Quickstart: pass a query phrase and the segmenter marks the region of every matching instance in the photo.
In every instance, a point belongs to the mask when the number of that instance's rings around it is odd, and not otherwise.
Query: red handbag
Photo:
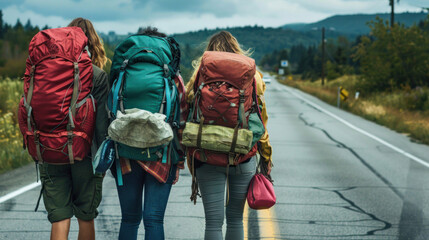
[[[256,210],[263,209],[268,209],[273,206],[276,202],[276,198],[274,190],[273,185],[270,180],[267,179],[267,177],[260,173],[256,173],[251,180],[248,190],[247,196],[247,200],[249,207]]]

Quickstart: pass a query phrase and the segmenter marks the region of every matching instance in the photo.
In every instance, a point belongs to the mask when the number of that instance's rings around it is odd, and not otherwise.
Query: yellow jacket
[[[255,75],[256,81],[257,95],[259,104],[262,105],[261,113],[263,121],[265,125],[265,128],[267,125],[268,117],[266,107],[264,96],[264,91],[265,93],[266,87],[264,82],[262,79],[263,74],[258,71],[257,71]],[[272,149],[271,145],[269,141],[268,129],[266,128],[266,130],[259,142],[261,143],[261,149],[260,153],[265,160],[269,162],[272,162]]]

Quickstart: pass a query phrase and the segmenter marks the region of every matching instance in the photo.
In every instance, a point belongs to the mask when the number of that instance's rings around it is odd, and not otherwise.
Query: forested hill
[[[285,29],[300,31],[308,31],[324,27],[333,31],[340,32],[346,35],[354,34],[355,35],[360,35],[369,33],[369,29],[367,25],[368,22],[374,20],[378,17],[390,21],[390,14],[384,13],[386,14],[367,14],[345,15],[336,15],[314,23],[306,24],[287,24],[282,27]],[[422,13],[401,13],[395,14],[395,22],[409,26],[416,24],[423,20],[427,17],[427,13],[420,12]]]
[[[233,34],[245,49],[251,48],[253,52],[253,56],[257,61],[264,55],[279,49],[289,48],[295,45],[302,44],[306,46],[319,44],[321,37],[320,32],[312,31],[303,32],[279,28],[266,28],[259,26],[248,26],[244,27],[238,27],[222,29],[202,30],[173,35],[186,53],[189,48],[202,50],[206,45],[208,38],[215,33],[222,30],[227,30]],[[337,37],[339,33],[335,33],[330,37]]]
[[[316,45],[320,42],[321,36],[320,29],[324,26],[327,30],[326,37],[335,39],[339,36],[345,36],[353,41],[357,36],[369,33],[370,29],[367,24],[370,20],[375,20],[377,16],[383,19],[390,19],[390,14],[358,14],[356,15],[336,15],[314,23],[308,24],[290,24],[277,28],[266,28],[259,26],[254,26],[238,27],[222,29],[202,30],[173,35],[184,49],[202,49],[206,44],[207,39],[213,34],[221,30],[226,30],[232,33],[245,48],[251,48],[254,52],[253,56],[256,60],[260,60],[262,56],[273,51],[292,47],[292,46],[301,44],[305,46]],[[427,13],[400,13],[395,15],[395,21],[405,24],[407,26],[418,23],[427,17]]]

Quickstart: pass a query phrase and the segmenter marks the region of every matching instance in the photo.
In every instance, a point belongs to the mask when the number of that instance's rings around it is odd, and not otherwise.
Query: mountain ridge
[[[390,13],[377,13],[375,14],[354,14],[334,15],[316,22],[306,24],[298,23],[294,23],[282,25],[281,28],[285,29],[289,29],[297,31],[309,31],[319,29],[323,27],[332,31],[336,31],[341,32],[345,34],[349,34],[360,35],[369,33],[370,30],[367,24],[369,21],[376,20],[377,17],[379,17],[385,21],[390,21]],[[406,12],[395,14],[395,22],[409,26],[413,24],[417,24],[428,16],[428,13],[422,12]]]

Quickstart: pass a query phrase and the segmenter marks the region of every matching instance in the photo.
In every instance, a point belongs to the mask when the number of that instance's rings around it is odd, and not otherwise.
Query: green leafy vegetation
[[[24,73],[25,67],[25,61],[28,55],[28,45],[31,39],[40,29],[32,26],[29,19],[25,25],[23,25],[18,18],[18,20],[14,26],[5,23],[1,19],[0,31],[0,50],[2,53],[0,56],[0,76],[17,77],[22,77]],[[2,15],[1,10],[0,9],[0,20]]]
[[[392,28],[380,18],[375,21],[370,23],[371,35],[362,37],[360,42],[355,49],[355,60],[359,61],[362,77],[359,84],[361,88],[367,92],[375,92],[405,88],[409,88],[413,89],[417,87],[429,86],[429,32],[427,29],[429,25],[429,17],[418,26],[416,25],[409,27],[395,24]]]
[[[372,121],[409,136],[413,141],[426,144],[429,144],[429,88],[426,87],[408,91],[397,90],[393,92],[383,92],[375,93],[362,97],[362,95],[357,99],[353,98],[358,90],[356,87],[360,77],[355,75],[346,75],[330,81],[321,87],[321,80],[311,81],[299,79],[296,75],[294,80],[290,80],[286,77],[281,77],[279,82],[294,87],[313,95],[330,104],[336,106],[337,102],[337,95],[338,87],[342,86],[349,91],[350,95],[348,100],[341,103],[341,108]]]
[[[23,145],[21,132],[20,132],[17,120],[17,114],[18,104],[22,94],[23,82],[17,78],[13,79],[0,77],[0,145],[2,146],[0,149],[0,173],[4,172],[8,170],[22,166],[31,162],[32,160],[27,151],[23,149]]]
[[[280,59],[289,59],[289,64],[285,73],[290,72],[294,74],[300,74],[303,79],[309,79],[313,81],[321,77],[322,65],[322,53],[321,46],[305,46],[300,44],[291,47],[290,50],[285,49],[268,54],[261,59],[260,64],[266,71],[270,71],[277,72],[280,66]],[[334,79],[346,74],[355,74],[358,70],[358,63],[354,62],[352,56],[353,48],[359,39],[352,43],[347,37],[340,36],[336,39],[330,38],[326,40],[325,48],[326,60],[325,75],[328,80]]]
[[[313,81],[304,80],[306,71],[295,77],[300,80],[281,79],[283,83],[299,88],[331,104],[336,105],[338,87],[342,86],[351,93],[351,98],[342,104],[343,108],[347,110],[395,130],[408,135],[416,141],[429,144],[429,16],[417,25],[408,27],[396,23],[391,27],[388,22],[379,19],[369,23],[371,34],[363,36],[351,46],[345,39],[339,40],[331,46],[329,42],[326,44],[327,52],[334,52],[333,59],[328,59],[326,63],[326,69],[328,82],[322,87],[319,72]],[[320,59],[320,49],[313,58],[313,63]],[[360,96],[357,100],[353,98],[355,92],[359,92]],[[359,75],[349,75],[352,73],[359,73]]]

